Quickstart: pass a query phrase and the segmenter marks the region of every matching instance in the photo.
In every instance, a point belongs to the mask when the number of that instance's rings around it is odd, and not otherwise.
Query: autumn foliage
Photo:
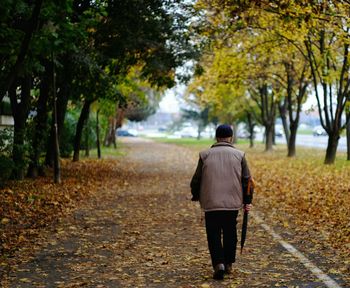
[[[108,185],[112,182],[117,183],[119,174],[116,169],[116,160],[84,160],[78,163],[73,163],[69,161],[63,161],[62,165],[63,179],[62,184],[58,185],[52,183],[52,179],[51,175],[34,180],[14,181],[9,182],[7,188],[0,190],[0,226],[1,230],[0,239],[0,248],[1,254],[5,257],[12,256],[17,249],[32,240],[39,235],[40,230],[50,225],[55,222],[61,217],[68,214],[82,202]]]
[[[322,151],[306,149],[301,152],[302,156],[295,160],[280,157],[283,149],[272,154],[267,154],[255,151],[247,151],[249,159],[257,185],[255,201],[262,212],[275,224],[280,223],[282,227],[293,229],[295,233],[305,236],[310,236],[312,231],[317,232],[318,238],[337,250],[342,252],[346,257],[350,257],[350,166],[346,163],[331,167],[322,165],[319,155]]]

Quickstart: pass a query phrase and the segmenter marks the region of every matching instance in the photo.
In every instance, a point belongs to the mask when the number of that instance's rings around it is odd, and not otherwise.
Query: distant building
[[[0,104],[0,129],[4,129],[6,128],[13,127],[14,125],[14,120],[12,114],[11,108],[10,101],[8,97],[5,97],[1,103]]]

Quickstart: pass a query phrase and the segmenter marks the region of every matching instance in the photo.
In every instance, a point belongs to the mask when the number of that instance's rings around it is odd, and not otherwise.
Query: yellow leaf
[[[4,225],[9,223],[11,221],[7,218],[2,218],[1,223],[1,224],[5,224]]]
[[[22,235],[20,235],[18,239],[18,242],[23,242],[27,239]]]

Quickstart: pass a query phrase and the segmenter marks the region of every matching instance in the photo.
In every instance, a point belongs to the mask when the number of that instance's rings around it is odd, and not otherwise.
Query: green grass
[[[199,149],[203,149],[208,148],[215,143],[215,139],[202,139],[198,140],[194,138],[180,138],[176,139],[162,138],[152,138],[154,141],[164,143],[173,144],[182,146],[195,147]],[[239,139],[237,145],[243,144],[247,144],[249,140],[243,140]]]
[[[264,150],[266,146],[259,141],[254,143],[254,147],[252,148],[249,147],[249,140],[238,139],[240,140],[235,145],[236,147],[246,152],[248,156],[254,158],[254,155],[265,155],[267,161],[272,161],[275,159],[279,159],[283,158],[290,159],[290,161],[307,160],[314,163],[316,165],[324,165],[324,160],[326,151],[322,149],[296,146],[296,157],[292,158],[287,158],[287,148],[285,144],[279,144],[274,146],[273,152],[267,154]],[[191,138],[170,139],[166,138],[154,138],[153,141],[164,143],[173,144],[190,148],[200,151],[209,148],[216,140],[210,139],[203,139],[199,140]],[[339,152],[338,150],[334,165],[329,165],[335,169],[342,169],[346,167],[350,167],[350,161],[347,161],[347,156],[345,152]]]
[[[301,129],[298,129],[298,130],[297,134],[304,135],[313,135],[313,131],[312,130],[304,129],[305,130]]]
[[[124,145],[122,143],[118,142],[117,145],[117,149],[116,149],[113,147],[101,147],[101,152],[102,158],[109,157],[117,157],[124,156],[126,153]],[[84,158],[97,158],[97,149],[91,149],[90,151],[90,155],[89,157],[85,157],[85,151],[82,150],[80,154],[81,157]]]

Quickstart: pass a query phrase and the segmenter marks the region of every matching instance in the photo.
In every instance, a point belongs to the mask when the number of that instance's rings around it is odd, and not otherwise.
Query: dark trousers
[[[237,232],[236,228],[238,211],[211,211],[209,212],[205,212],[205,220],[207,237],[208,245],[211,257],[213,267],[220,263],[227,264],[234,263],[235,261],[237,241]]]

